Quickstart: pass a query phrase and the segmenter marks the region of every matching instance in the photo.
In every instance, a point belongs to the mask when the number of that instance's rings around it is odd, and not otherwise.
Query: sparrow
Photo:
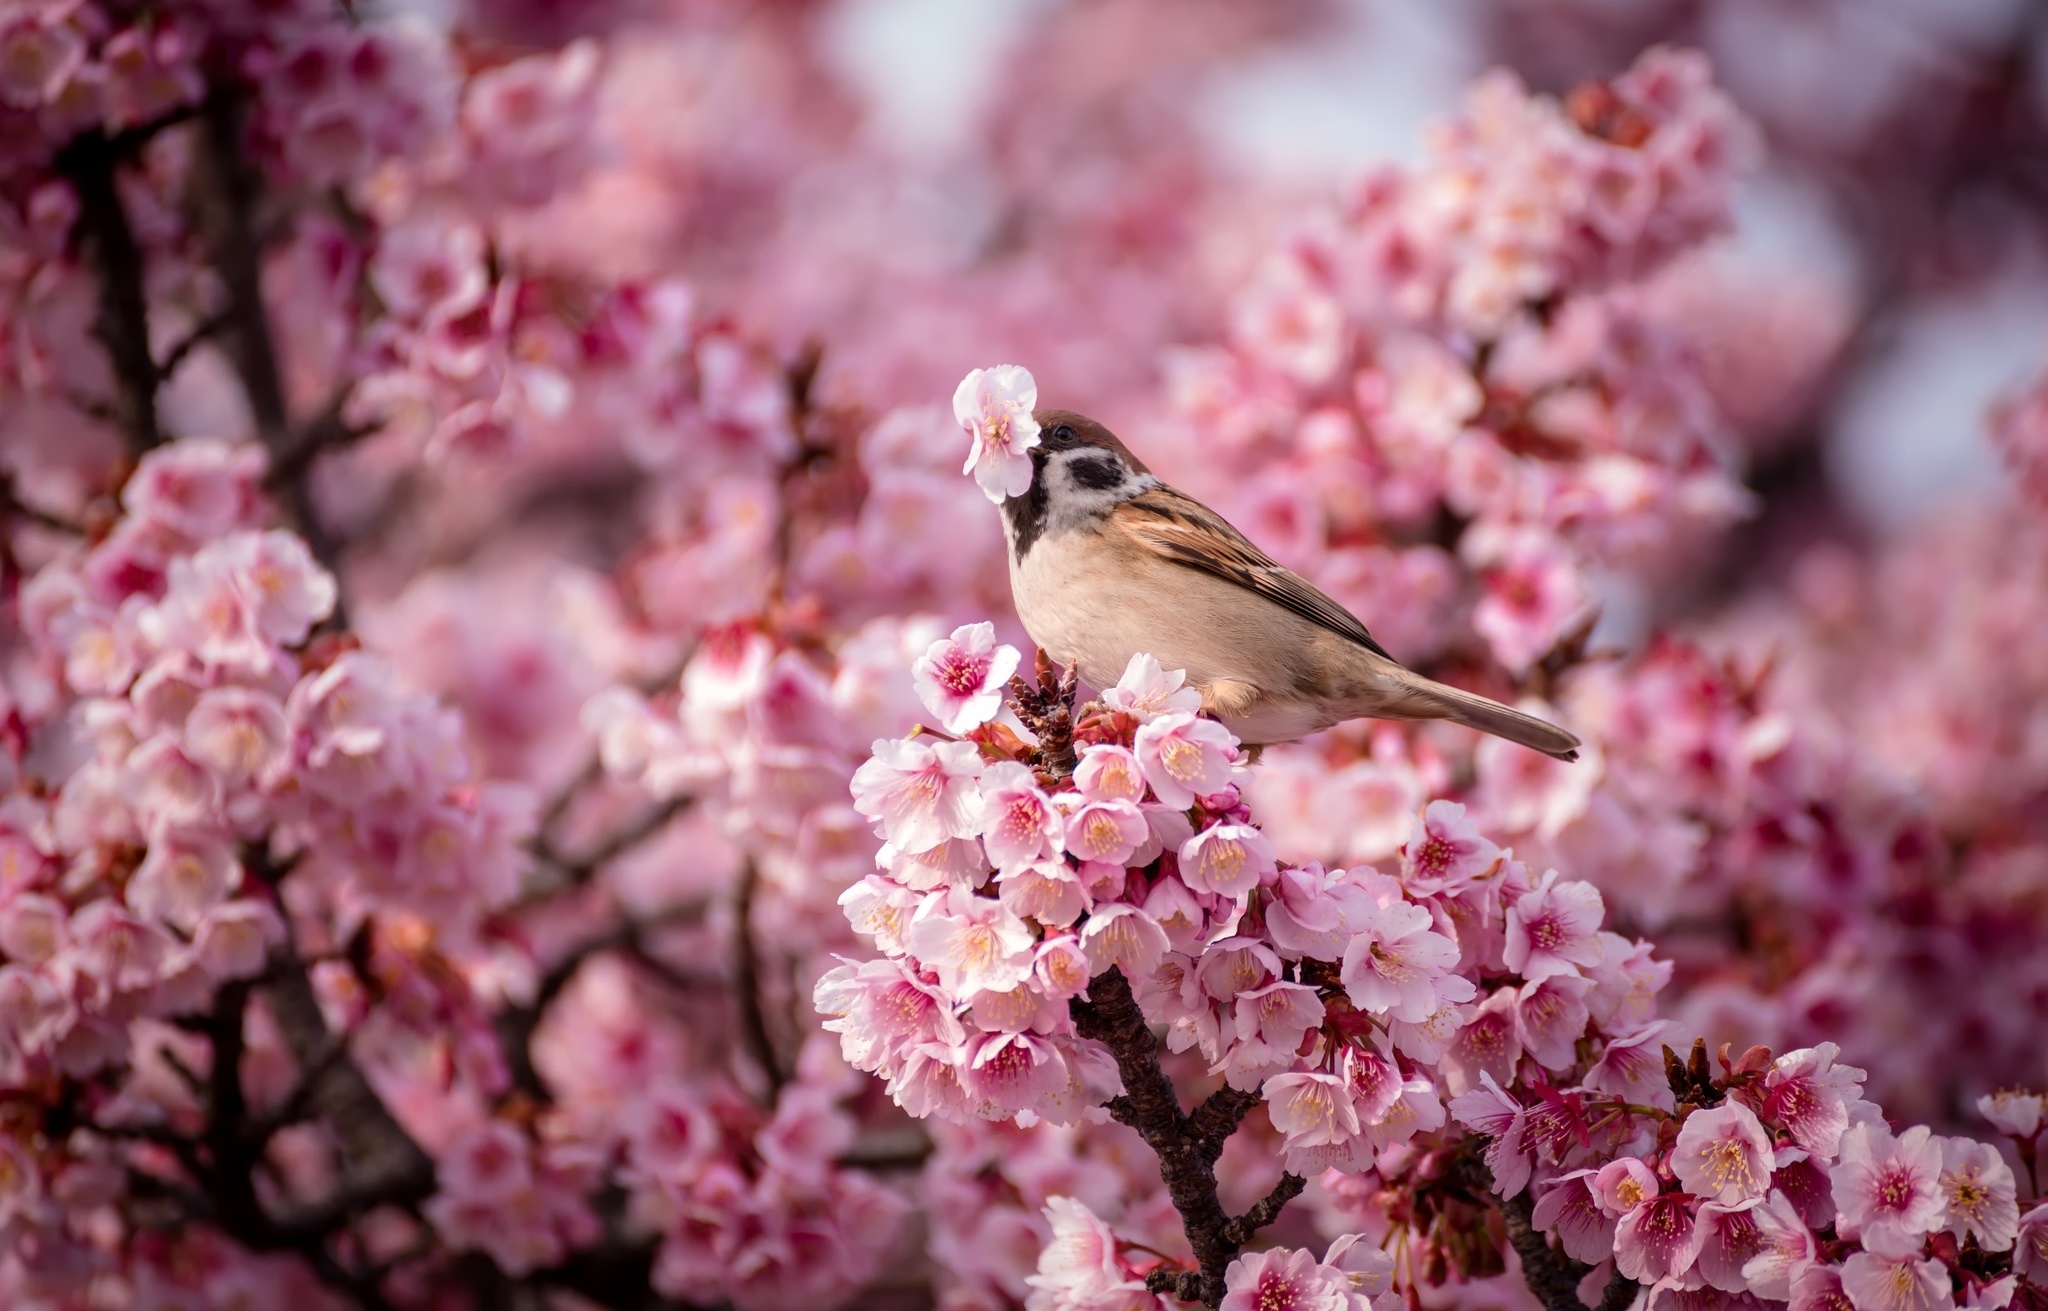
[[[1574,760],[1579,739],[1568,731],[1479,695],[1434,681],[1402,666],[1349,611],[1297,574],[1281,566],[1210,508],[1159,480],[1107,427],[1072,411],[1038,408],[1039,444],[1031,449],[1030,487],[1000,502],[1015,609],[1033,642],[1096,688],[1114,686],[1135,653],[1149,653],[1166,669],[1180,668],[1203,699],[1203,709],[1251,747],[1290,741],[1352,719],[1451,720],[1563,760]]]

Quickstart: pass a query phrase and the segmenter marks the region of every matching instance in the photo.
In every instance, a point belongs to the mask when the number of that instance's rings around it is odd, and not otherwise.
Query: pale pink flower
[[[130,802],[140,819],[151,824],[202,825],[216,818],[222,800],[219,782],[212,772],[193,759],[174,737],[162,733],[139,746],[126,761],[126,784]]]
[[[1651,1196],[1622,1216],[1617,1223],[1615,1246],[1615,1267],[1624,1275],[1645,1285],[1681,1277],[1695,1264],[1705,1237],[1693,1214],[1694,1198],[1684,1193],[1667,1193]]]
[[[1353,1233],[1340,1236],[1332,1241],[1326,1253],[1325,1264],[1345,1275],[1355,1297],[1376,1298],[1391,1290],[1397,1263],[1393,1254],[1374,1244],[1366,1235]],[[1355,1304],[1356,1311],[1364,1311]]]
[[[161,650],[185,652],[209,666],[267,672],[273,661],[273,649],[260,630],[256,606],[231,562],[218,550],[172,560],[168,572],[168,587],[161,601],[139,619],[143,633]]]
[[[462,314],[479,306],[490,290],[489,272],[485,264],[485,236],[474,223],[414,219],[383,228],[366,272],[384,306],[394,315],[417,320],[434,315]]]
[[[271,949],[285,941],[285,925],[275,909],[267,903],[244,898],[223,903],[206,914],[193,935],[192,958],[209,977],[220,980],[252,978],[266,970]]]
[[[1425,908],[1401,900],[1379,907],[1369,922],[1362,926],[1345,950],[1340,975],[1352,1004],[1375,1015],[1388,1015],[1398,1020],[1419,1021],[1436,1011],[1443,1000],[1465,1001],[1477,993],[1470,981],[1448,973],[1458,964],[1458,948],[1451,939],[1433,930],[1433,919]]]
[[[989,721],[1001,711],[1003,690],[1019,665],[1020,655],[1016,648],[996,642],[993,623],[985,622],[957,627],[949,637],[933,643],[913,665],[914,684],[920,700],[948,734],[961,735]]]
[[[1761,1297],[1773,1300],[1787,1300],[1795,1275],[1816,1256],[1816,1243],[1813,1233],[1796,1207],[1783,1192],[1774,1189],[1751,1213],[1759,1238],[1757,1248],[1743,1264],[1742,1275],[1749,1289]]]
[[[1133,980],[1149,977],[1170,948],[1165,931],[1154,918],[1140,909],[1126,904],[1099,907],[1090,914],[1080,933],[1080,944],[1096,974],[1117,966]]]
[[[970,1095],[1009,1112],[1046,1110],[1048,1101],[1069,1087],[1072,1077],[1058,1046],[1042,1035],[1025,1032],[993,1032],[968,1037],[968,1058],[961,1068],[961,1084]]]
[[[997,900],[976,896],[971,891],[955,888],[926,902],[915,914],[904,936],[906,948],[925,966],[937,972],[943,987],[956,998],[979,991],[1006,992],[1024,982],[1031,970],[1035,937],[1019,918]]]
[[[1403,878],[1411,890],[1419,894],[1455,891],[1487,872],[1501,857],[1499,848],[1482,836],[1466,816],[1466,809],[1462,804],[1439,800],[1431,802],[1413,822],[1410,840],[1403,851]]]
[[[1841,1268],[1842,1289],[1856,1311],[1943,1311],[1954,1306],[1948,1270],[1938,1261],[1923,1259],[1916,1254],[1885,1255],[1875,1251],[1862,1251],[1850,1255]]]
[[[1565,1253],[1582,1262],[1597,1263],[1612,1254],[1616,1220],[1603,1212],[1592,1193],[1590,1181],[1595,1171],[1582,1169],[1558,1176],[1534,1206],[1530,1221],[1539,1231],[1556,1235]]]
[[[292,647],[304,641],[313,626],[330,616],[338,595],[335,579],[315,561],[303,540],[283,531],[237,533],[201,551],[201,558],[217,554],[232,574],[252,610],[256,628],[265,639]]]
[[[1341,1272],[1320,1264],[1305,1250],[1271,1249],[1239,1255],[1226,1270],[1226,1291],[1218,1311],[1350,1311],[1350,1280]]]
[[[1052,1230],[1052,1239],[1040,1251],[1036,1272],[1023,1280],[1032,1290],[1027,1305],[1034,1311],[1073,1311],[1101,1306],[1133,1304],[1143,1293],[1143,1281],[1132,1278],[1119,1258],[1117,1241],[1108,1225],[1081,1201],[1065,1196],[1049,1196],[1043,1210]]]
[[[1000,871],[1010,871],[1057,858],[1064,846],[1062,818],[1027,766],[1011,761],[998,761],[986,767],[980,778],[982,820],[980,837],[988,859]]]
[[[1457,1032],[1443,1048],[1438,1070],[1448,1091],[1455,1097],[1479,1086],[1483,1075],[1503,1084],[1512,1084],[1523,1054],[1522,1029],[1517,1017],[1517,997],[1514,989],[1498,989],[1477,1006],[1463,1007]]]
[[[1595,1022],[1612,1033],[1645,1026],[1657,1016],[1656,995],[1669,981],[1675,967],[1672,961],[1655,959],[1653,946],[1645,940],[1632,943],[1619,935],[1604,930],[1597,936],[1604,952],[1600,963],[1586,972],[1596,985],[1588,1003]]]
[[[1697,1266],[1698,1273],[1711,1287],[1730,1293],[1744,1292],[1748,1287],[1746,1264],[1763,1249],[1765,1239],[1756,1217],[1761,1199],[1752,1199],[1731,1205],[1709,1200],[1701,1206],[1698,1215],[1701,1243]]]
[[[189,934],[207,912],[238,889],[244,873],[230,845],[218,835],[202,830],[167,830],[153,838],[148,854],[127,883],[124,894],[128,906],[144,918],[167,923]]]
[[[885,843],[876,853],[876,864],[905,887],[917,891],[926,891],[944,887],[977,888],[986,882],[991,867],[980,841],[969,838],[949,838],[922,852],[905,852]]]
[[[1404,1095],[1404,1080],[1398,1067],[1392,1059],[1378,1051],[1348,1045],[1342,1052],[1338,1066],[1362,1124],[1369,1126],[1383,1122]],[[1318,1006],[1318,1020],[1322,1012]]]
[[[2030,1140],[2039,1133],[2043,1122],[2044,1099],[2041,1094],[2017,1089],[2003,1089],[1979,1098],[1976,1104],[1978,1111],[2001,1133],[2023,1141]]]
[[[1236,757],[1236,740],[1223,725],[1183,711],[1159,715],[1138,729],[1132,747],[1158,801],[1175,809],[1187,809],[1199,798],[1222,790],[1230,781],[1231,766]]]
[[[1042,925],[1063,927],[1072,924],[1089,906],[1091,898],[1074,869],[1062,860],[1054,859],[1006,870],[998,875],[998,895],[1003,904],[1020,917],[1035,920]]]
[[[1946,1207],[1947,1231],[1960,1239],[1973,1234],[1980,1250],[2001,1252],[2012,1245],[2018,1226],[2016,1179],[2002,1154],[1992,1145],[1958,1137],[1941,1139],[1943,1163],[1939,1181]]]
[[[38,967],[55,958],[70,942],[69,912],[64,904],[52,898],[33,893],[22,893],[0,904],[0,950],[12,963]]]
[[[1942,1146],[1926,1126],[1915,1126],[1896,1138],[1880,1123],[1851,1126],[1840,1138],[1840,1158],[1832,1171],[1834,1202],[1844,1222],[1859,1228],[1865,1246],[1888,1251],[1918,1251],[1923,1235],[1939,1226],[1946,1201],[1941,1186]]]
[[[848,888],[838,897],[838,903],[855,932],[872,938],[879,949],[891,953],[905,952],[904,937],[913,916],[928,896],[877,875],[868,875]]]
[[[1151,838],[1151,830],[1139,808],[1126,800],[1084,801],[1067,816],[1062,837],[1066,851],[1078,860],[1094,864],[1122,867],[1128,864],[1134,855]],[[1079,794],[1063,794],[1063,800],[1077,799]]]
[[[875,822],[879,835],[907,853],[928,850],[947,838],[972,838],[980,820],[980,797],[975,785],[984,765],[975,744],[882,739],[874,742],[872,757],[858,768],[851,783],[855,809]]]
[[[840,1034],[842,1054],[853,1067],[873,1072],[895,1064],[906,1049],[925,1043],[959,1045],[966,1036],[949,1000],[934,986],[919,977],[898,960],[876,960],[859,963],[843,963],[822,975],[814,988],[813,1003],[825,1018],[824,1029]]]
[[[1605,951],[1596,936],[1604,917],[1604,902],[1597,888],[1581,880],[1560,882],[1557,870],[1548,871],[1537,888],[1521,896],[1506,912],[1506,943],[1503,956],[1507,967],[1533,983],[1556,974],[1576,974],[1576,967],[1590,967],[1602,961]]]
[[[1788,1311],[1861,1311],[1850,1300],[1843,1288],[1840,1267],[1816,1263],[1807,1264],[1791,1280]]]
[[[1504,1092],[1490,1073],[1481,1073],[1479,1086],[1451,1099],[1448,1113],[1460,1123],[1491,1140],[1483,1155],[1492,1177],[1494,1191],[1503,1198],[1513,1198],[1529,1185],[1535,1163],[1527,1136],[1528,1111],[1521,1104]]]
[[[1362,1128],[1344,1081],[1334,1074],[1314,1071],[1297,1071],[1277,1075],[1265,1081],[1262,1091],[1273,1126],[1287,1138],[1290,1145],[1309,1147],[1343,1144],[1358,1136]]]
[[[1226,1077],[1232,1087],[1247,1091],[1259,1087],[1264,1078],[1285,1070],[1294,1061],[1306,1034],[1323,1023],[1325,1007],[1313,987],[1277,980],[1266,986],[1237,994],[1231,1013],[1232,1043],[1226,1050]]]
[[[1051,998],[1061,1000],[1086,995],[1093,971],[1093,965],[1076,937],[1046,938],[1039,946],[1034,964],[1033,975],[1034,986]]]
[[[1147,784],[1136,757],[1128,748],[1113,744],[1094,744],[1082,748],[1073,776],[1074,785],[1081,795],[1090,800],[1118,800],[1138,803],[1143,801]]]
[[[1684,1121],[1672,1152],[1671,1169],[1689,1192],[1704,1199],[1730,1205],[1761,1197],[1769,1190],[1774,1158],[1770,1138],[1754,1114],[1741,1104],[1731,1101],[1712,1108],[1693,1111]]]
[[[996,504],[1026,492],[1032,484],[1033,466],[1030,451],[1040,443],[1040,427],[1032,413],[1037,403],[1037,386],[1030,372],[1019,365],[1001,365],[970,371],[958,386],[953,401],[955,419],[973,440],[963,473],[973,473],[986,496]]]
[[[1266,907],[1267,930],[1275,945],[1289,958],[1304,956],[1323,961],[1338,961],[1354,933],[1376,913],[1377,903],[1367,890],[1341,870],[1324,871],[1318,863],[1280,871]]]
[[[1577,1062],[1576,1045],[1586,1032],[1589,1017],[1585,998],[1593,986],[1588,980],[1568,975],[1553,975],[1513,991],[1515,1020],[1523,1047],[1539,1064],[1553,1071],[1566,1071]]]
[[[1199,832],[1182,845],[1178,854],[1180,878],[1193,890],[1231,898],[1243,897],[1278,869],[1270,844],[1257,827],[1245,824],[1219,824]]]
[[[183,738],[187,754],[233,786],[267,785],[288,765],[289,729],[282,704],[274,697],[250,688],[223,686],[202,691],[184,721]]]
[[[1847,1104],[1859,1098],[1866,1073],[1859,1068],[1834,1064],[1840,1049],[1834,1043],[1824,1043],[1778,1056],[1764,1078],[1765,1113],[1785,1127],[1797,1144],[1822,1160],[1833,1159],[1848,1123]]]
[[[1660,1187],[1656,1174],[1644,1161],[1632,1156],[1619,1158],[1608,1162],[1597,1170],[1592,1187],[1596,1202],[1606,1214],[1618,1218],[1627,1214],[1646,1201],[1658,1195]]]
[[[2048,1201],[2035,1205],[2019,1218],[2013,1257],[2013,1271],[2023,1278],[2038,1284],[2048,1283]]]
[[[1672,1109],[1674,1101],[1661,1059],[1662,1038],[1670,1026],[1669,1021],[1659,1021],[1606,1042],[1599,1057],[1587,1071],[1582,1083],[1589,1089],[1609,1093],[1633,1102]]]
[[[1484,593],[1473,612],[1472,626],[1488,642],[1499,661],[1515,674],[1524,672],[1553,647],[1572,622],[1585,613],[1590,601],[1582,578],[1565,545],[1545,529],[1527,528],[1484,534],[1468,531],[1460,546],[1480,568]]]
[[[1962,1305],[1968,1311],[2006,1311],[2018,1289],[2017,1276],[2008,1275],[1982,1284],[1973,1279],[1966,1283]]]
[[[166,526],[197,545],[221,536],[248,521],[259,503],[258,481],[265,463],[265,450],[256,443],[232,444],[211,440],[187,439],[160,445],[144,455],[121,491],[122,506],[133,518]]]
[[[1108,708],[1126,713],[1146,722],[1161,715],[1197,712],[1201,707],[1201,695],[1198,690],[1185,686],[1185,672],[1180,670],[1165,671],[1154,656],[1140,651],[1133,655],[1116,685],[1103,691],[1101,699]]]

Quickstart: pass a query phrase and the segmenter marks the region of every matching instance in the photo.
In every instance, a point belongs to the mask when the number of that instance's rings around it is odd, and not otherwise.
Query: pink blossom
[[[1459,889],[1483,874],[1501,858],[1500,850],[1480,834],[1461,804],[1440,800],[1430,802],[1414,822],[1411,836],[1403,852],[1403,877],[1409,888],[1419,895]]]
[[[1128,864],[1150,837],[1150,829],[1137,805],[1125,801],[1105,800],[1101,801],[1083,801],[1068,814],[1064,825],[1063,840],[1066,851],[1082,862],[1118,867]]]
[[[1863,1311],[1849,1299],[1843,1287],[1840,1267],[1813,1263],[1800,1270],[1791,1281],[1788,1311]]]
[[[1133,747],[1145,776],[1159,802],[1175,809],[1187,809],[1198,798],[1216,793],[1229,784],[1231,766],[1236,754],[1234,737],[1221,724],[1184,712],[1161,714],[1138,728]]]
[[[921,742],[885,739],[875,742],[872,757],[855,771],[852,786],[855,810],[875,821],[878,834],[908,853],[926,851],[947,838],[973,838],[980,819],[979,795],[974,785],[983,768],[980,752],[972,743]]]
[[[217,555],[231,572],[251,608],[255,625],[265,639],[290,647],[304,641],[312,627],[332,614],[338,592],[334,578],[316,563],[303,540],[289,533],[275,531],[263,533],[238,533],[207,547],[194,557],[196,564]]]
[[[930,899],[917,911],[904,935],[905,946],[922,964],[938,973],[942,986],[956,997],[979,991],[1005,992],[1021,984],[1031,973],[1035,941],[1029,929],[1001,903],[956,887],[943,896]]]
[[[1577,1170],[1558,1176],[1534,1206],[1530,1221],[1538,1230],[1557,1236],[1564,1251],[1575,1259],[1590,1263],[1605,1259],[1613,1251],[1615,1223],[1596,1203],[1589,1182],[1593,1170]]]
[[[1915,1126],[1896,1138],[1881,1124],[1857,1124],[1841,1135],[1840,1158],[1833,1170],[1833,1198],[1844,1223],[1858,1227],[1866,1247],[1895,1252],[1919,1249],[1922,1236],[1939,1225],[1946,1200],[1941,1186],[1942,1146],[1926,1126]]]
[[[1234,1041],[1226,1053],[1227,1079],[1231,1086],[1243,1090],[1255,1089],[1269,1076],[1281,1072],[1293,1062],[1306,1034],[1322,1024],[1326,1008],[1314,989],[1300,984],[1278,981],[1236,995],[1231,1016]]]
[[[1276,872],[1276,860],[1261,830],[1251,825],[1219,824],[1198,833],[1181,846],[1178,857],[1181,879],[1195,891],[1233,898],[1243,896]]]
[[[961,735],[991,719],[1001,711],[1003,691],[1021,659],[1016,648],[996,642],[993,623],[984,622],[956,628],[949,638],[934,643],[912,666],[918,697],[949,734]]]
[[[277,911],[267,903],[240,898],[215,907],[202,918],[193,935],[192,958],[209,977],[218,980],[247,979],[262,973],[267,967],[271,950],[285,940],[285,927]]]
[[[1263,1085],[1263,1094],[1274,1128],[1286,1136],[1291,1145],[1310,1147],[1344,1144],[1357,1136],[1362,1128],[1344,1082],[1334,1074],[1298,1070],[1268,1078]]]
[[[1244,1254],[1233,1260],[1226,1273],[1226,1292],[1220,1305],[1221,1311],[1351,1311],[1349,1280],[1340,1272],[1319,1263],[1305,1250],[1274,1249]]]
[[[968,1057],[959,1077],[969,1095],[1007,1111],[1051,1112],[1053,1099],[1068,1088],[1072,1077],[1058,1048],[1042,1035],[1020,1032],[991,1032],[968,1038]]]
[[[1454,941],[1434,931],[1429,911],[1411,903],[1398,901],[1381,906],[1345,949],[1340,975],[1352,1003],[1372,1014],[1418,1022],[1436,1011],[1443,1000],[1464,1001],[1476,994],[1472,983],[1448,972],[1457,965],[1458,951]]]
[[[1073,776],[1075,787],[1088,800],[1118,800],[1136,803],[1143,802],[1147,784],[1136,757],[1128,748],[1113,744],[1093,744],[1082,748]]]
[[[1884,1255],[1872,1250],[1851,1254],[1841,1268],[1842,1289],[1856,1311],[1941,1311],[1954,1305],[1947,1270],[1938,1262],[1911,1255]]]
[[[1000,761],[986,767],[980,778],[982,801],[981,840],[989,861],[1002,871],[1017,870],[1036,863],[1055,859],[1062,852],[1064,825],[1050,798],[1039,788],[1029,768],[1015,762]]]
[[[1553,975],[1538,983],[1528,983],[1515,992],[1515,1019],[1524,1049],[1547,1070],[1568,1070],[1577,1063],[1576,1045],[1587,1029],[1588,1015],[1585,997],[1592,987],[1590,981],[1566,975]]]
[[[1609,1093],[1638,1104],[1646,1104],[1670,1111],[1675,1104],[1661,1058],[1661,1047],[1671,1022],[1658,1021],[1644,1027],[1608,1040],[1600,1056],[1586,1072],[1583,1082],[1588,1089]]]
[[[1973,1235],[1979,1248],[1985,1251],[2004,1251],[2013,1244],[2018,1222],[2016,1179],[2001,1153],[1991,1145],[1957,1137],[1941,1139],[1942,1165],[1939,1183],[1946,1210],[1947,1231],[1960,1239]]]
[[[2043,1118],[2044,1097],[2040,1094],[2016,1089],[2002,1089],[1979,1098],[1976,1104],[1978,1111],[2001,1133],[2023,1141],[2032,1139],[2039,1133]]]
[[[2034,1206],[2020,1217],[2017,1227],[2015,1245],[2013,1249],[2013,1270],[2019,1275],[2038,1284],[2048,1279],[2048,1201]]]
[[[1784,1126],[1797,1143],[1820,1159],[1833,1159],[1848,1121],[1847,1104],[1859,1097],[1865,1076],[1861,1069],[1834,1064],[1840,1049],[1833,1043],[1821,1043],[1814,1047],[1791,1052],[1777,1058],[1765,1078],[1765,1113]]]
[[[1034,475],[1030,451],[1040,443],[1039,426],[1032,413],[1037,404],[1037,386],[1030,372],[1019,365],[1001,365],[971,371],[960,383],[952,399],[955,418],[973,441],[962,473],[972,473],[990,501],[998,503],[1028,491]]]
[[[1609,1161],[1597,1170],[1592,1188],[1597,1203],[1606,1214],[1617,1218],[1626,1215],[1661,1191],[1654,1171],[1642,1160],[1631,1156]]]
[[[1091,898],[1074,869],[1063,861],[1057,859],[1004,870],[998,877],[1000,900],[1018,916],[1038,921],[1042,925],[1063,927],[1072,924],[1089,906]]]
[[[1732,1100],[1710,1109],[1695,1110],[1685,1118],[1672,1151],[1671,1168],[1685,1188],[1694,1195],[1729,1206],[1763,1196],[1769,1189],[1773,1161],[1770,1137],[1752,1112]]]
[[[191,757],[232,786],[267,785],[288,763],[289,729],[281,703],[274,697],[252,689],[228,686],[208,689],[200,693],[183,724],[184,747]]]
[[[1156,920],[1139,908],[1127,905],[1114,905],[1099,908],[1090,914],[1080,933],[1081,946],[1096,974],[1117,966],[1130,978],[1137,979],[1149,976],[1170,948],[1166,933]]]
[[[1731,1205],[1713,1201],[1705,1202],[1699,1209],[1698,1222],[1702,1238],[1697,1270],[1709,1285],[1724,1292],[1739,1293],[1749,1289],[1745,1265],[1763,1249],[1764,1237],[1756,1216],[1761,1201],[1754,1199]]]
[[[1692,1268],[1701,1250],[1705,1236],[1693,1213],[1695,1199],[1685,1193],[1668,1193],[1651,1196],[1622,1216],[1617,1223],[1615,1245],[1615,1267],[1627,1277],[1646,1284],[1679,1278]]]
[[[1522,1027],[1517,1018],[1517,995],[1513,989],[1497,990],[1478,1005],[1463,1007],[1455,1036],[1444,1046],[1438,1068],[1446,1089],[1456,1097],[1480,1085],[1482,1075],[1504,1084],[1513,1084],[1523,1055]]]
[[[252,443],[237,445],[212,440],[184,440],[160,446],[144,455],[122,490],[122,506],[134,519],[167,527],[194,544],[208,542],[246,524],[257,503],[257,483],[264,465],[264,449]]]
[[[1580,574],[1559,540],[1539,529],[1523,529],[1497,534],[1468,533],[1461,546],[1481,566],[1485,593],[1473,613],[1473,627],[1486,639],[1502,664],[1519,675],[1550,650],[1572,622],[1583,614],[1589,603]]]
[[[1043,1212],[1052,1229],[1052,1238],[1040,1252],[1036,1272],[1023,1281],[1032,1288],[1028,1304],[1032,1311],[1101,1311],[1124,1306],[1143,1292],[1143,1282],[1132,1278],[1119,1257],[1117,1241],[1108,1226],[1083,1203],[1069,1196],[1048,1197]]]
[[[1560,882],[1556,870],[1548,871],[1536,889],[1521,896],[1506,912],[1505,964],[1532,984],[1552,975],[1576,972],[1575,967],[1588,967],[1598,964],[1605,954],[1596,936],[1606,911],[1598,889],[1587,883],[1575,881]]]
[[[1522,1104],[1504,1092],[1490,1073],[1481,1073],[1479,1086],[1453,1098],[1449,1106],[1450,1115],[1469,1128],[1491,1139],[1483,1155],[1492,1177],[1494,1191],[1503,1198],[1513,1198],[1529,1185],[1535,1162],[1526,1136],[1528,1115]]]
[[[1750,1212],[1758,1233],[1757,1247],[1742,1266],[1742,1275],[1749,1289],[1759,1296],[1773,1300],[1789,1298],[1794,1277],[1816,1256],[1816,1243],[1813,1233],[1798,1210],[1782,1192],[1774,1190]]]
[[[205,831],[172,831],[160,832],[152,842],[148,854],[129,881],[124,894],[129,907],[144,918],[165,922],[189,934],[204,915],[239,888],[243,871],[227,841]]]
[[[1102,700],[1108,708],[1130,714],[1145,722],[1163,715],[1198,712],[1201,707],[1201,695],[1196,689],[1185,686],[1185,672],[1180,670],[1164,670],[1154,656],[1140,651],[1133,655],[1116,685],[1103,691]]]
[[[1339,960],[1352,935],[1376,912],[1377,904],[1360,884],[1348,878],[1344,870],[1326,871],[1316,864],[1280,870],[1266,907],[1267,929],[1276,946],[1285,954],[1329,961]]]

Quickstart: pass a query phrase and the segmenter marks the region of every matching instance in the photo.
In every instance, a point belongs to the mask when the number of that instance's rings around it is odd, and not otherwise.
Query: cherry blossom
[[[998,503],[1029,490],[1034,473],[1029,452],[1039,444],[1039,426],[1032,413],[1037,404],[1037,385],[1029,371],[1017,365],[1000,365],[969,372],[954,393],[953,408],[956,421],[969,433],[972,444],[963,472],[972,473],[989,500]]]

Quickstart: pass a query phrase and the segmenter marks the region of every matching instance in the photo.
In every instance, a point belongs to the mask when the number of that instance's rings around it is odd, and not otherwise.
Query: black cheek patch
[[[1109,456],[1093,456],[1074,460],[1068,466],[1069,473],[1078,486],[1089,490],[1105,491],[1120,487],[1126,479],[1125,471],[1117,460]]]
[[[1049,513],[1045,460],[1035,451],[1033,457],[1034,470],[1031,487],[1024,494],[1005,500],[1002,509],[1010,524],[1014,540],[1014,556],[1020,561],[1043,532]]]

